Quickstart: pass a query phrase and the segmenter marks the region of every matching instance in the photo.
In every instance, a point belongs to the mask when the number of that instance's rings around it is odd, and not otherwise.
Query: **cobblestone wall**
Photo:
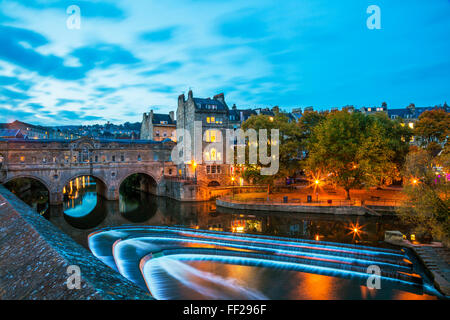
[[[151,299],[150,295],[130,282],[98,260],[87,250],[76,243],[68,236],[46,220],[6,189],[0,185],[0,300],[13,299],[43,299],[47,300],[58,299],[90,299],[103,300],[126,299]],[[68,276],[67,267],[71,265],[78,265],[81,270],[81,289],[68,289],[66,283]]]

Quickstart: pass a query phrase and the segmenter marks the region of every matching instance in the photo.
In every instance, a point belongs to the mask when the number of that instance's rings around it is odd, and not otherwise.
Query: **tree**
[[[274,175],[260,175],[260,166],[258,165],[248,163],[249,156],[248,158],[249,146],[246,147],[246,161],[243,174],[243,178],[249,181],[251,180],[256,183],[265,184],[268,186],[268,196],[271,191],[271,186],[273,186],[276,180],[287,177],[293,172],[298,169],[300,161],[299,155],[302,136],[299,130],[298,130],[295,122],[290,122],[287,116],[280,112],[276,112],[274,117],[260,114],[261,115],[252,116],[243,123],[242,127],[244,130],[253,129],[257,131],[261,129],[266,129],[268,133],[268,140],[271,142],[270,129],[279,129],[279,171]],[[258,146],[262,148],[267,146]]]
[[[398,180],[402,178],[403,166],[410,148],[410,142],[414,133],[409,126],[405,126],[401,119],[392,120],[384,113],[380,112],[369,116],[369,121],[375,121],[379,123],[383,130],[383,135],[385,139],[387,148],[393,152],[392,162],[396,165],[392,167],[393,171],[384,176],[381,184],[388,184],[392,183],[394,178]]]
[[[300,136],[301,147],[305,157],[306,157],[308,153],[307,144],[307,139],[311,136],[312,132],[315,127],[326,119],[328,113],[319,113],[316,111],[306,111],[299,120],[296,125],[299,132]]]
[[[433,152],[434,155],[438,154],[445,144],[450,133],[450,113],[440,108],[432,110],[423,112],[419,117],[419,121],[416,122],[414,131],[416,138],[421,146],[426,148]]]
[[[405,166],[405,176],[408,177],[410,182],[405,186],[403,191],[407,197],[407,202],[398,210],[401,218],[404,222],[412,225],[419,238],[432,238],[441,241],[448,246],[450,243],[450,221],[449,217],[450,207],[450,184],[446,175],[435,171],[438,161],[447,161],[445,165],[448,165],[448,157],[446,160],[442,158],[438,159],[433,157],[427,150],[422,149],[418,149],[408,154]]]
[[[328,115],[326,120],[315,127],[309,141],[309,156],[306,162],[308,169],[312,172],[321,172],[327,174],[327,179],[344,189],[349,200],[350,198],[350,189],[366,187],[373,185],[379,185],[385,176],[392,174],[395,165],[392,161],[396,153],[389,148],[389,141],[382,123],[375,117],[366,116],[360,113],[350,113],[346,111],[339,111]]]

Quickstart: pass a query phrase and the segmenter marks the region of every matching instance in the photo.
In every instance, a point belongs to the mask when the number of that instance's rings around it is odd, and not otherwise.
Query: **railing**
[[[287,198],[287,201],[283,201],[278,199],[274,200],[269,199],[260,197],[259,198],[245,199],[241,199],[237,197],[230,196],[226,196],[219,199],[224,201],[237,203],[250,204],[258,204],[279,205],[283,205],[292,206],[296,205],[307,206],[377,206],[396,207],[401,205],[403,201],[397,200],[393,200],[389,199],[383,200],[338,200],[334,199],[328,200],[313,200],[309,202],[294,198]]]

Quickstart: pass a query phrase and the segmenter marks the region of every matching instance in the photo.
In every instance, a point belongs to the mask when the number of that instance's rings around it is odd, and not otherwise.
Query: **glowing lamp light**
[[[411,240],[412,241],[416,241],[416,237],[415,234],[411,234],[410,238]]]
[[[234,182],[235,181],[235,177],[231,177],[231,180]]]
[[[317,185],[321,182],[319,180],[315,180],[315,184]]]
[[[320,240],[320,236],[318,235],[316,235],[315,238],[316,241],[319,241]]]

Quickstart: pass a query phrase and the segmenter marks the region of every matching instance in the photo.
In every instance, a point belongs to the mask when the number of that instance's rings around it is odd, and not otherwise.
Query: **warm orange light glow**
[[[412,241],[416,241],[416,237],[415,234],[411,234],[410,238],[411,240]]]
[[[347,234],[353,234],[353,239],[354,241],[355,237],[361,238],[361,234],[364,233],[366,233],[362,230],[364,226],[363,224],[361,227],[357,221],[356,224],[351,223],[349,227],[346,228],[350,230],[351,231]]]
[[[321,182],[319,180],[315,180],[315,184],[317,185]]]
[[[316,235],[315,238],[316,241],[319,241],[320,240],[320,236],[318,235]]]
[[[231,177],[231,180],[234,181],[235,181],[235,177]]]

